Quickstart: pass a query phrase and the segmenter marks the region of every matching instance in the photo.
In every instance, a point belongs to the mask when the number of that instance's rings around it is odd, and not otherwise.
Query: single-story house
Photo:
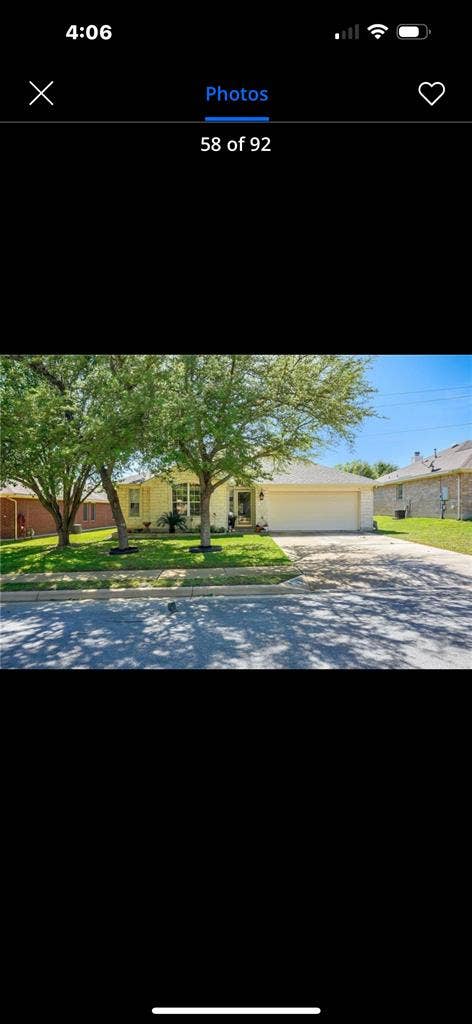
[[[435,449],[433,454],[423,458],[418,450],[409,465],[374,480],[374,514],[394,516],[397,511],[404,512],[406,516],[456,519],[463,520],[472,518],[472,439],[461,443],[457,443],[438,453]]]
[[[272,479],[264,477],[253,486],[239,485],[232,480],[217,488],[212,495],[210,503],[211,524],[217,529],[227,529],[229,513],[235,512],[237,529],[254,529],[255,525],[267,526],[271,532],[316,532],[373,530],[373,481],[368,478],[351,474],[304,459],[298,459],[291,462],[284,471],[274,472]],[[127,527],[141,529],[146,522],[155,530],[160,515],[173,511],[185,516],[188,529],[198,529],[200,522],[200,489],[197,477],[188,472],[175,471],[170,481],[149,475],[135,475],[124,478],[117,488]]]
[[[15,540],[30,536],[33,529],[35,536],[47,536],[57,533],[53,516],[47,511],[33,492],[21,484],[15,482],[0,490],[0,538]],[[110,505],[104,491],[97,489],[88,496],[85,503],[80,504],[75,520],[75,524],[80,524],[84,530],[91,530],[115,525]]]

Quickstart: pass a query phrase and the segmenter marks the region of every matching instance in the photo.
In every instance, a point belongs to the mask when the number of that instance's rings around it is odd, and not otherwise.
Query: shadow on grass
[[[29,550],[22,548],[1,552],[1,571],[5,574],[11,572],[65,572],[99,570],[181,568],[265,566],[289,564],[289,559],[271,538],[248,535],[240,538],[226,537],[219,538],[224,549],[219,553],[206,553],[190,554],[188,549],[194,538],[189,534],[184,537],[140,538],[138,543],[139,551],[131,555],[121,556],[108,554],[115,542],[109,541],[85,545],[77,545],[61,551],[54,546]]]

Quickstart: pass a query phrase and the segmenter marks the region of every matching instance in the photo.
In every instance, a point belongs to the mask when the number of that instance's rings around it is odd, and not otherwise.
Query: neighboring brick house
[[[57,533],[53,516],[44,508],[34,493],[22,485],[15,483],[0,490],[0,539],[20,539],[29,536],[29,531],[34,530],[34,536],[47,536]],[[80,504],[75,520],[75,524],[80,524],[84,530],[91,530],[115,525],[108,499],[102,490],[95,490],[87,499],[85,503]]]
[[[396,511],[405,511],[406,516],[454,519],[472,519],[472,439],[454,445],[438,453],[423,458],[419,452],[415,452],[412,462],[407,466],[385,475],[374,481],[374,514],[393,516]]]

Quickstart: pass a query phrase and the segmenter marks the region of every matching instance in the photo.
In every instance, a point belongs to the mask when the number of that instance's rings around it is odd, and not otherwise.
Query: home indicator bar
[[[161,1008],[157,1007],[152,1009],[152,1013],[156,1015],[217,1015],[221,1014],[242,1015],[250,1015],[257,1014],[270,1015],[274,1014],[301,1015],[319,1014],[322,1010],[318,1007],[304,1008],[199,1008]]]

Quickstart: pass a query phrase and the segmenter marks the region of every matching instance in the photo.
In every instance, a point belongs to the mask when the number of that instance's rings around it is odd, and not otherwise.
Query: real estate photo
[[[472,572],[472,441],[467,439],[472,389],[472,359],[464,356],[364,356],[340,354],[188,354],[10,355],[1,357],[0,595],[2,668],[9,669],[396,669],[471,668],[470,583]]]

